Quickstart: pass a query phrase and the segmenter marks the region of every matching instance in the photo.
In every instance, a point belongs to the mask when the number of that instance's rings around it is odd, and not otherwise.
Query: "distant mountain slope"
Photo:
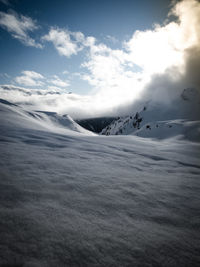
[[[99,133],[108,125],[114,120],[117,118],[115,117],[101,117],[97,118],[93,118],[77,120],[75,121],[84,128],[90,131],[97,133]]]
[[[119,117],[101,131],[100,135],[135,135],[143,137],[159,138],[168,138],[174,136],[180,135],[185,138],[196,141],[200,141],[200,99],[199,92],[192,88],[188,88],[184,90],[179,99],[177,99],[169,106],[162,105],[159,103],[154,103],[151,101],[144,103],[142,107],[131,115],[123,117]]]

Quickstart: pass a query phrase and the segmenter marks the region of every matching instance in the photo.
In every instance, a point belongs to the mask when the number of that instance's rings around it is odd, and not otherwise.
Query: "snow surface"
[[[61,117],[53,113],[30,112],[19,107],[0,102],[0,144],[1,148],[0,161],[0,266],[39,266],[43,267],[68,266],[132,266],[136,267],[163,266],[190,266],[195,267],[200,265],[200,240],[199,236],[200,216],[200,143],[183,140],[176,137],[160,140],[155,140],[133,136],[98,136],[79,128],[70,117]]]

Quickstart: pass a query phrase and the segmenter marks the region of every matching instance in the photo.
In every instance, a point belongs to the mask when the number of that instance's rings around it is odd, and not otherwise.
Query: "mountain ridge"
[[[200,99],[199,92],[193,88],[184,89],[179,99],[177,99],[169,106],[151,101],[146,101],[141,108],[136,111],[130,115],[122,117],[119,117],[113,121],[110,125],[106,126],[100,133],[102,135],[136,135],[142,137],[147,137],[161,139],[179,135],[184,138],[194,141],[200,141],[200,115],[199,111],[200,105]]]

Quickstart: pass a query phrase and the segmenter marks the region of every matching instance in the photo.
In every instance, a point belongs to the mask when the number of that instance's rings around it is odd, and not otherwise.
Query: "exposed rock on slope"
[[[86,119],[76,120],[77,123],[86,129],[93,132],[98,133],[100,132],[108,125],[114,120],[117,118],[115,117],[100,117],[98,118],[92,118]]]

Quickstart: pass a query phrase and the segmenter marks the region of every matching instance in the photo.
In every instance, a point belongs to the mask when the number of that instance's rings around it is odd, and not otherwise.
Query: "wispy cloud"
[[[22,75],[21,76],[17,76],[15,79],[16,82],[21,85],[28,86],[36,86],[36,87],[44,85],[44,82],[40,81],[45,78],[44,77],[44,76],[39,73],[38,73],[34,71],[22,71]]]
[[[69,86],[70,85],[69,81],[64,80],[66,81],[61,80],[58,76],[57,76],[55,74],[54,79],[50,80],[50,83],[54,85],[55,86],[64,88]]]
[[[14,81],[18,84],[22,86],[26,86],[31,87],[35,90],[34,88],[41,87],[42,87],[42,90],[46,90],[46,88],[53,91],[53,92],[59,90],[61,91],[67,89],[65,88],[69,87],[70,83],[69,81],[65,79],[63,80],[59,77],[57,75],[49,76],[51,77],[46,77],[39,73],[38,72],[26,70],[27,71],[22,71],[21,75],[15,77]]]
[[[34,30],[38,29],[38,26],[35,21],[31,18],[26,16],[20,15],[19,15],[15,12],[10,13],[0,12],[0,26],[6,30],[11,34],[13,38],[17,39],[27,46],[30,46],[38,48],[42,48],[42,45],[38,43],[32,38],[29,36],[29,32],[33,32]]]
[[[64,70],[62,73],[67,75],[68,73],[69,75],[69,71],[68,70]]]
[[[56,94],[61,94],[61,92],[59,88],[55,87],[51,87],[44,89],[45,88],[37,89],[30,89],[9,84],[5,85],[0,85],[0,90],[2,94],[2,97],[6,96],[13,101],[13,100],[18,101],[22,101],[21,97],[40,95],[38,96],[43,96]],[[18,98],[14,99],[12,99],[12,95],[16,96],[16,92]],[[32,102],[29,103],[32,105]]]
[[[57,27],[52,27],[48,33],[40,38],[44,41],[52,42],[55,48],[60,55],[65,56],[69,59],[72,55],[76,55],[86,47],[90,47],[94,44],[96,39],[95,38],[91,36],[87,37],[81,32],[74,32],[67,30],[69,29],[64,29]]]
[[[118,40],[115,36],[109,35],[108,35],[104,38],[107,40],[113,43],[114,44],[115,44],[119,41]]]
[[[6,73],[0,73],[0,76],[6,78],[11,78],[9,77],[11,76]]]
[[[69,58],[70,57],[73,55],[75,55],[83,48],[81,44],[82,40],[84,39],[84,35],[82,33],[78,32],[71,32],[65,29],[55,28],[51,28],[48,34],[44,35],[42,38],[42,40],[50,42],[52,42],[59,54],[65,56]]]
[[[2,3],[6,5],[10,5],[10,1],[8,0],[0,0],[0,3]]]

